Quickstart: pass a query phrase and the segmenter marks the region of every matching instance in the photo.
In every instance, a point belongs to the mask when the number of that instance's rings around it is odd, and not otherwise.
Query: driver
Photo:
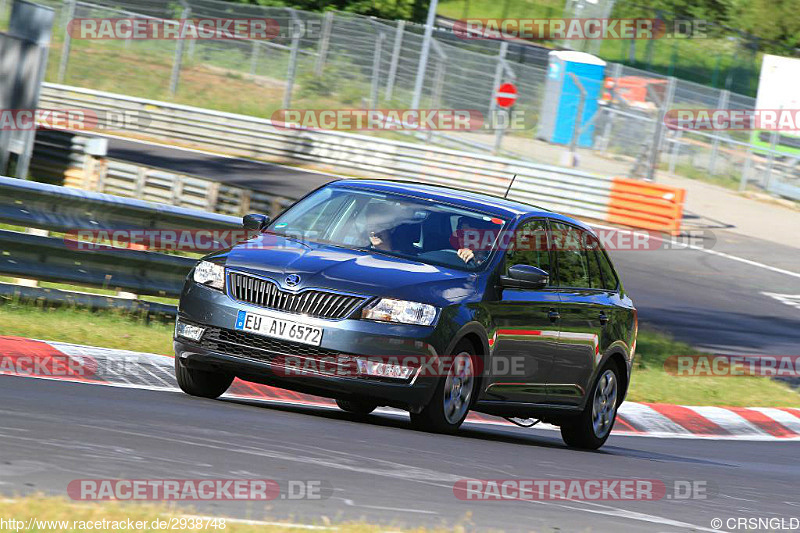
[[[365,224],[368,234],[369,246],[377,250],[388,251],[392,251],[392,244],[391,233],[386,223],[391,217],[386,215],[392,211],[388,204],[376,202],[371,202],[366,206],[365,213]]]
[[[477,248],[484,242],[485,233],[491,230],[491,226],[486,224],[480,224],[480,220],[470,217],[461,217],[459,221],[457,230],[462,246],[457,251],[457,255],[466,263],[473,261],[478,265],[487,259],[491,250],[474,250],[467,245]],[[477,241],[477,246],[474,245]]]

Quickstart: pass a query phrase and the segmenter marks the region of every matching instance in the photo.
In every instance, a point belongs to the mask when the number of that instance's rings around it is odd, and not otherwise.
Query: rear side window
[[[587,250],[590,282],[590,287],[598,289],[606,289],[599,263],[598,251],[594,249]]]
[[[619,284],[618,278],[604,250],[598,246],[595,253],[603,279],[603,287],[607,290],[615,290],[618,288]]]
[[[551,221],[553,246],[558,267],[558,285],[564,287],[591,288],[589,265],[586,242],[587,234],[581,230],[572,226]]]

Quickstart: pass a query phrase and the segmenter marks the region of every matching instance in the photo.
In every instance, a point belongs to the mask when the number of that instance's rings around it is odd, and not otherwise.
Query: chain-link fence
[[[58,26],[49,60],[48,81],[270,118],[279,109],[395,109],[411,107],[423,41],[423,27],[414,23],[384,20],[339,12],[314,13],[291,9],[245,5],[213,0],[183,0],[174,3],[149,0],[40,0],[58,10]],[[579,164],[581,168],[609,174],[652,178],[656,169],[694,178],[714,181],[733,188],[767,189],[798,197],[798,156],[774,146],[752,145],[749,132],[681,133],[662,127],[666,110],[699,108],[754,109],[755,101],[750,97],[619,64],[608,64],[605,71],[612,80],[636,82],[645,89],[634,99],[605,94],[596,114],[584,120],[595,128],[593,145],[565,158],[566,147],[536,138],[541,114],[553,111],[542,107],[547,74],[547,48],[490,40],[465,40],[439,28],[434,34],[419,101],[421,109],[471,109],[491,118],[496,114],[495,91],[502,82],[514,81],[519,93],[513,110],[524,117],[525,128],[504,131],[502,140],[495,130],[413,133],[420,140],[482,151],[498,151],[524,159],[554,164]],[[162,18],[265,18],[277,20],[281,33],[273,40],[112,40],[83,40],[71,38],[66,25],[75,18],[123,18],[140,16]],[[377,135],[400,136],[399,132],[372,132]]]

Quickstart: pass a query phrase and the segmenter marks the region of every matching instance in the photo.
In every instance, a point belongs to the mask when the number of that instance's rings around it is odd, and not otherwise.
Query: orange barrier
[[[614,223],[635,227],[676,233],[680,231],[686,191],[685,189],[614,176],[611,186],[607,221]]]

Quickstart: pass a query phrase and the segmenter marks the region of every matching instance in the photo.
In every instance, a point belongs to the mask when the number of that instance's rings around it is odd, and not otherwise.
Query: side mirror
[[[537,289],[545,287],[549,282],[549,273],[537,267],[521,264],[509,267],[508,276],[500,276],[501,286],[505,288],[532,289]]]
[[[270,218],[264,215],[260,214],[248,214],[243,217],[242,223],[245,230],[251,230],[260,231],[268,225],[270,221]]]

